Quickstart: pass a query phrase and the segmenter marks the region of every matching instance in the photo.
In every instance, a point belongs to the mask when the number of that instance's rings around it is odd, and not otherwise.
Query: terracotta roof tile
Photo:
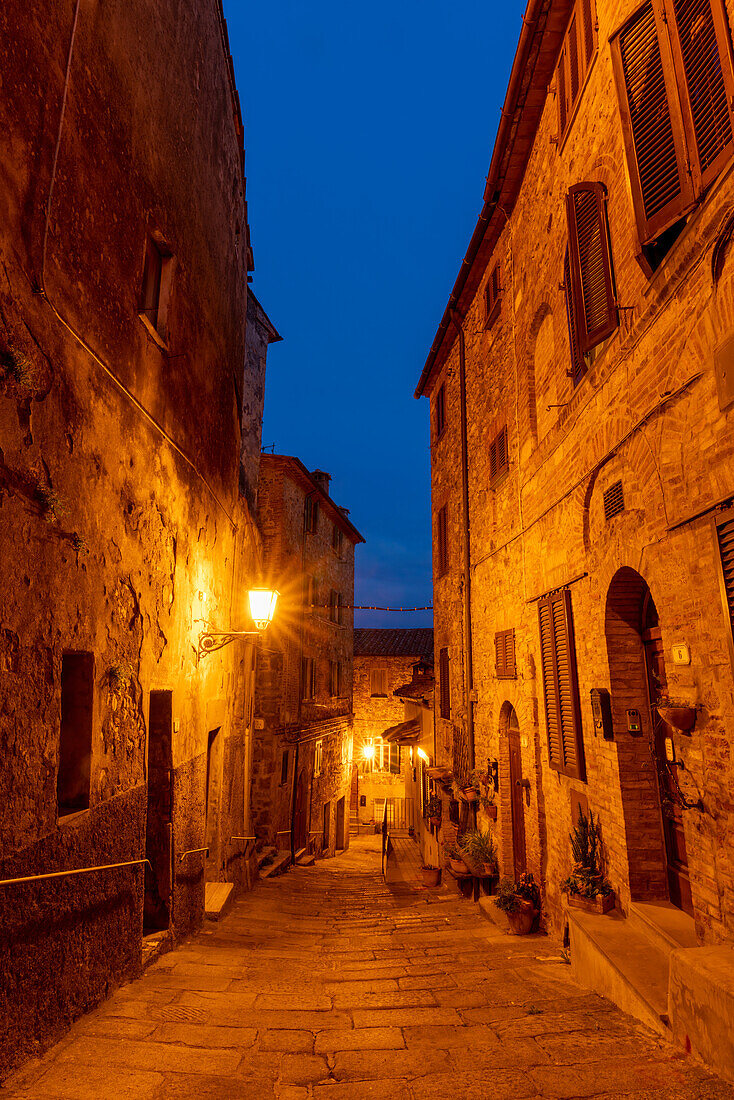
[[[434,658],[433,628],[399,629],[377,629],[359,628],[354,630],[354,656],[413,657],[417,658],[426,657]]]

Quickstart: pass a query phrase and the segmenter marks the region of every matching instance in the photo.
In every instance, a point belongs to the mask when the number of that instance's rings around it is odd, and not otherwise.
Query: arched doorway
[[[507,777],[509,789],[508,797],[511,825],[511,850],[513,874],[516,879],[527,871],[524,794],[525,788],[522,769],[521,736],[516,712],[511,703],[505,702],[502,707],[500,719],[501,729],[501,739],[506,741]]]
[[[626,838],[630,893],[633,900],[667,900],[692,914],[691,894],[681,810],[674,796],[674,782],[666,763],[665,740],[676,735],[659,717],[653,703],[667,688],[662,642],[657,610],[647,583],[635,570],[624,566],[614,575],[607,595],[605,624],[615,736]]]

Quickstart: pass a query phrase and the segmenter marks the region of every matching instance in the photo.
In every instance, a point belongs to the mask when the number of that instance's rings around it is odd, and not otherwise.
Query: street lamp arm
[[[254,631],[246,631],[224,632],[216,631],[200,633],[197,648],[197,659],[201,659],[204,655],[218,650],[224,647],[236,639],[260,636],[260,632],[256,630]]]

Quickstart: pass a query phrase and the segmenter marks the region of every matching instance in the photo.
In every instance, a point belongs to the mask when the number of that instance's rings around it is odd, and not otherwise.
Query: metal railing
[[[201,853],[206,853],[207,857],[209,854],[209,847],[203,847],[201,848],[187,850],[180,854],[178,858],[178,863],[183,862],[184,858],[189,855]]]
[[[100,865],[55,872],[32,875],[0,880],[0,886],[26,883],[36,881],[70,876],[106,870],[147,864],[153,870],[149,860],[146,858],[105,865]]]

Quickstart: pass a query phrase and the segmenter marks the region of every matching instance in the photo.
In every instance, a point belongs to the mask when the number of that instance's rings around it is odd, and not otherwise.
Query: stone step
[[[304,851],[297,856],[296,861],[299,866],[312,866],[315,862],[315,855]]]
[[[224,917],[234,901],[234,883],[228,882],[205,882],[205,917],[210,920],[218,921]]]
[[[666,953],[681,947],[688,948],[698,946],[693,918],[667,901],[635,902],[630,903],[628,919],[630,926],[646,935],[658,949]]]
[[[627,920],[616,909],[604,916],[569,908],[567,912],[569,925],[571,966],[574,977],[581,984],[609,998],[623,1010],[669,1038],[668,1011],[669,950],[663,950],[636,924]]]
[[[291,856],[289,851],[284,851],[279,854],[272,863],[265,867],[260,867],[260,876],[262,880],[276,875],[287,869],[291,861]]]

